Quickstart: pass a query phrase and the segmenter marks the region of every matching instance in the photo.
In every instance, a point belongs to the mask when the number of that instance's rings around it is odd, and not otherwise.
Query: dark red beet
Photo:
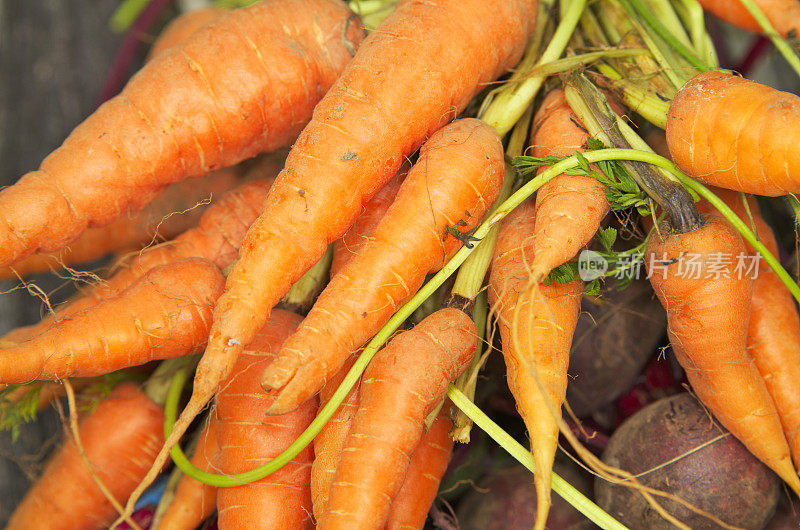
[[[748,529],[762,529],[774,513],[780,494],[780,482],[777,476],[747,451],[744,446],[717,423],[692,395],[682,393],[660,400],[639,411],[620,426],[611,437],[603,458],[606,463],[637,475],[642,484],[671,493],[712,514],[729,524]],[[598,478],[595,483],[596,503],[631,528],[666,529],[674,527],[656,512],[639,493],[629,487],[612,485]],[[671,501],[660,499],[662,506],[693,529],[720,528],[714,522]]]

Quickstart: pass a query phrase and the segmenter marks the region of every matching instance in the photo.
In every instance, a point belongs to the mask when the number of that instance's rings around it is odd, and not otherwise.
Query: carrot
[[[667,311],[669,337],[679,363],[683,366],[696,394],[726,428],[744,444],[750,451],[789,484],[795,492],[800,492],[800,480],[793,468],[789,449],[777,412],[763,380],[747,352],[747,340],[753,282],[750,277],[735,270],[735,256],[746,253],[746,247],[736,230],[720,216],[702,216],[700,229],[684,233],[669,233],[667,225],[649,239],[645,254],[645,261],[654,290]],[[698,265],[693,268],[689,261]]]
[[[551,501],[551,473],[557,446],[559,427],[554,412],[559,412],[566,395],[567,373],[571,343],[579,312],[583,283],[577,280],[567,284],[533,285],[530,264],[535,261],[534,249],[537,245],[535,225],[539,224],[538,209],[528,200],[509,213],[500,226],[489,278],[489,301],[499,325],[507,371],[507,380],[529,434],[536,472],[534,478],[537,494],[537,511],[536,528],[544,528]]]
[[[449,382],[465,370],[470,363],[477,343],[477,330],[471,318],[459,310],[447,308],[432,314],[411,330],[397,335],[375,357],[365,371],[361,384],[359,405],[331,486],[327,509],[318,526],[319,530],[343,529],[380,528],[387,522],[391,502],[402,487],[412,452],[418,445],[423,433],[424,420],[443,399]]]
[[[539,189],[536,196],[536,220],[534,233],[532,275],[535,281],[541,282],[551,270],[575,256],[581,248],[591,240],[610,208],[605,192],[605,186],[595,179],[584,175],[561,174],[550,180]],[[584,151],[584,146],[589,135],[569,106],[561,89],[555,89],[548,94],[536,114],[531,134],[532,155],[536,157],[555,156],[571,156],[577,151]],[[622,109],[615,105],[615,110],[621,114]],[[548,168],[542,167],[539,172]]]
[[[755,275],[747,345],[748,351],[765,382],[780,417],[784,433],[789,443],[795,466],[800,468],[800,395],[797,388],[800,377],[800,319],[792,295],[774,272],[765,262],[759,261]],[[773,232],[760,215],[758,204],[749,196],[748,203],[757,236],[772,254],[778,256],[778,246]],[[748,225],[750,220],[738,193],[722,189],[713,191]],[[715,209],[704,200],[697,205],[700,212],[715,213]],[[745,242],[749,256],[756,256],[756,251]]]
[[[330,273],[332,277],[344,268],[367,244],[376,228],[393,203],[406,176],[408,169],[402,169],[365,204],[362,212],[356,219],[351,227],[338,239],[333,243],[334,247],[333,259]]]
[[[182,13],[171,21],[161,32],[158,37],[149,50],[147,60],[151,59],[159,54],[163,51],[180,43],[192,35],[202,27],[226,14],[228,10],[218,7],[210,6]]]
[[[349,393],[333,415],[314,439],[314,459],[311,471],[311,489],[313,512],[316,519],[320,521],[326,510],[331,484],[351,427],[353,418],[359,405],[359,385],[356,385]],[[352,356],[342,367],[326,384],[319,393],[320,408],[326,405],[342,382],[356,358]]]
[[[212,307],[223,288],[224,279],[217,266],[205,260],[192,258],[153,269],[120,295],[61,321],[46,331],[16,346],[0,349],[0,383],[15,383],[38,379],[54,380],[69,377],[83,377],[108,373],[129,366],[143,364],[152,360],[178,357],[195,352],[204,345],[208,334]]]
[[[709,71],[699,74],[690,80],[677,94],[670,105],[666,129],[668,146],[674,162],[682,169],[699,181],[716,186],[762,195],[774,196],[800,192],[800,157],[794,148],[797,143],[793,132],[800,117],[800,97],[729,74]]]
[[[140,248],[144,245],[170,239],[197,224],[205,210],[204,205],[235,186],[240,178],[237,168],[226,168],[190,182],[181,182],[170,185],[141,211],[119,218],[106,226],[88,229],[77,239],[68,246],[57,252],[31,255],[11,266],[0,268],[0,279],[14,278],[58,269],[62,267],[93,261],[113,252]]]
[[[800,6],[795,0],[754,0],[755,4],[762,10],[774,29],[784,37],[788,37],[792,31],[796,34],[800,28]],[[698,0],[703,9],[710,12],[719,18],[733,25],[751,32],[762,33],[763,29],[739,0]]]
[[[291,143],[310,117],[314,107],[348,62],[363,33],[344,4],[337,0],[289,0],[281,2],[263,2],[228,13],[150,61],[134,76],[119,95],[106,102],[72,132],[62,145],[47,157],[38,170],[27,174],[0,193],[0,265],[8,265],[38,250],[48,252],[62,248],[89,227],[105,225],[129,211],[141,209],[167,184],[203,174]]]
[[[444,406],[430,428],[422,437],[411,458],[403,485],[392,502],[387,524],[387,530],[420,529],[424,527],[428,512],[438,492],[439,484],[447,468],[452,453],[453,441],[448,434],[453,425],[449,417],[449,406]]]
[[[328,245],[347,230],[370,197],[399,170],[404,157],[412,153],[425,139],[456,115],[483,86],[516,64],[535,25],[537,0],[515,0],[491,4],[480,0],[403,0],[367,39],[354,58],[315,109],[313,118],[295,143],[265,205],[264,212],[248,232],[238,260],[228,277],[226,291],[216,306],[209,344],[196,372],[192,397],[178,420],[158,460],[160,465],[194,418],[215,393],[241,351],[268,317],[270,311],[298,278],[322,257]],[[156,477],[151,472],[139,490]]]
[[[244,184],[224,195],[204,212],[197,227],[189,230],[171,241],[144,251],[116,266],[120,269],[111,277],[89,290],[81,297],[58,308],[53,315],[44,318],[40,323],[13,330],[1,338],[6,343],[20,343],[51,328],[55,323],[88,309],[110,298],[114,298],[155,267],[170,264],[185,258],[198,257],[209,260],[224,270],[235,258],[248,227],[258,216],[259,209],[264,201],[272,181],[264,180]]]
[[[221,451],[220,466],[223,473],[238,473],[269,461],[289,446],[305,429],[315,417],[317,409],[317,399],[313,398],[304,403],[297,411],[281,416],[264,416],[272,397],[262,392],[259,383],[259,377],[265,366],[272,361],[281,344],[297,326],[301,319],[298,315],[278,309],[274,311],[267,323],[238,359],[231,376],[218,394],[216,411],[219,424],[219,440]],[[289,463],[271,475],[251,484],[228,488],[221,488],[218,493],[219,526],[228,529],[300,529],[310,525],[311,501],[310,479],[313,454],[312,446],[308,446]]]
[[[189,476],[182,475],[169,505],[159,519],[154,529],[175,530],[192,530],[196,528],[215,511],[216,507],[217,488],[200,482]],[[191,461],[194,466],[205,471],[212,472],[218,472],[218,460],[220,456],[220,450],[218,440],[218,422],[213,413],[199,435]]]
[[[79,433],[84,450],[96,474],[116,499],[121,501],[131,492],[147,471],[163,441],[163,408],[131,382],[118,385],[80,424]],[[9,521],[7,530],[28,530],[34,528],[53,530],[99,529],[107,527],[116,514],[115,509],[102,493],[80,455],[74,440],[70,437],[56,452],[40,477],[29,490]]]
[[[330,282],[297,331],[282,347],[277,360],[265,372],[261,383],[265,388],[279,391],[269,413],[282,413],[292,410],[311,395],[315,394],[342,365],[348,356],[371,338],[401,305],[421,287],[427,274],[439,269],[462,242],[447,231],[449,227],[467,232],[477,225],[496,198],[502,185],[504,170],[502,143],[494,129],[477,119],[461,119],[437,131],[422,147],[419,158],[403,182],[394,202],[376,228],[367,244]]]

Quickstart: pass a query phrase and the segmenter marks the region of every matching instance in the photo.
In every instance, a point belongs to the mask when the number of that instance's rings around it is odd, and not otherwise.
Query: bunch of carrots
[[[553,493],[563,496],[603,529],[624,526],[552,473],[560,436],[600,479],[633,487],[670,523],[687,527],[662,507],[658,496],[621,470],[605,466],[577,440],[565,420],[569,357],[584,294],[597,295],[608,276],[626,277],[642,266],[666,312],[670,343],[694,393],[724,427],[800,496],[800,287],[780,264],[778,244],[753,195],[775,197],[800,193],[800,158],[793,149],[800,119],[800,98],[721,70],[703,21],[702,7],[787,45],[800,21],[795,0],[597,0],[429,0],[264,0],[189,11],[167,25],[146,63],[121,91],[84,121],[34,170],[0,192],[0,266],[6,279],[51,270],[81,277],[82,289],[68,302],[51,308],[39,323],[8,331],[0,340],[0,376],[5,402],[39,406],[67,394],[72,422],[67,438],[11,517],[8,529],[138,527],[131,515],[140,495],[175,460],[153,528],[194,529],[216,510],[220,528],[423,529],[454,449],[477,423],[532,469],[537,501],[536,530],[546,528]],[[482,369],[493,347],[502,351],[508,385],[527,431],[528,448],[515,445],[474,403]],[[113,389],[78,419],[74,390],[111,378]],[[103,273],[80,273],[74,268],[109,253],[118,256]],[[665,149],[642,140],[644,127],[665,130]],[[749,275],[736,266],[741,256],[761,258]],[[585,269],[587,256],[599,256],[607,266],[600,272]],[[62,496],[58,491],[82,491],[80,507]],[[185,380],[193,380],[188,400],[182,403]],[[100,426],[118,426],[110,438]]]

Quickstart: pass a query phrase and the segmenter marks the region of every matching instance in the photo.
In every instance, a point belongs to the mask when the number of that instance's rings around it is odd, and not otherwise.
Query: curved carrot
[[[302,318],[293,313],[276,309],[256,338],[239,357],[230,378],[223,386],[218,396],[216,412],[219,423],[220,465],[223,473],[238,473],[271,460],[285,449],[301,434],[317,414],[317,398],[310,399],[294,412],[279,416],[268,416],[264,414],[272,398],[260,390],[259,377],[265,366],[272,362],[281,344],[297,326]],[[305,528],[311,521],[311,500],[310,481],[313,450],[309,445],[288,464],[269,476],[250,484],[218,490],[219,526],[226,529],[271,529],[280,530]]]
[[[288,0],[280,2],[264,2],[230,12],[148,62],[117,96],[102,105],[70,134],[62,146],[48,156],[40,167],[0,193],[0,265],[8,265],[36,251],[55,251],[78,237],[88,227],[105,225],[128,211],[142,208],[167,184],[206,173],[291,143],[311,116],[312,109],[341,72],[364,33],[344,4],[337,0]]]
[[[149,469],[163,441],[163,409],[131,382],[119,385],[80,423],[79,432],[83,448],[97,475],[115,498],[120,502],[126,498]],[[8,523],[7,530],[29,530],[33,528],[45,528],[49,530],[85,530],[106,528],[117,512],[100,490],[81,456],[73,439],[69,438],[56,452],[40,477],[30,489]]]
[[[54,380],[69,377],[83,377],[104,374],[126,367],[143,364],[152,360],[178,357],[195,352],[205,344],[209,328],[213,304],[223,289],[224,279],[218,268],[206,260],[192,258],[153,269],[120,295],[61,321],[46,331],[21,344],[0,350],[0,383],[18,383],[36,379]]]
[[[460,310],[446,308],[432,314],[411,330],[397,335],[375,357],[365,371],[361,384],[359,405],[332,484],[326,512],[318,525],[319,530],[380,528],[387,522],[391,502],[402,486],[412,453],[422,437],[424,420],[444,397],[448,384],[468,367],[477,343],[477,330],[472,319]]]
[[[443,266],[447,259],[463,243],[447,231],[448,227],[467,233],[478,224],[499,193],[504,173],[502,144],[494,129],[480,120],[462,118],[437,131],[422,147],[419,158],[403,182],[394,202],[376,228],[367,244],[329,283],[297,331],[282,347],[277,360],[265,371],[262,382],[265,388],[280,390],[269,412],[282,413],[292,410],[300,403],[318,391],[341,366],[349,355],[371,338],[401,305],[421,287],[427,274]]]
[[[744,242],[732,226],[720,216],[703,216],[699,230],[673,235],[665,228],[650,237],[645,254],[645,260],[654,290],[667,311],[669,336],[674,351],[697,395],[726,428],[733,434],[757,457],[780,476],[796,492],[800,492],[800,481],[792,465],[789,448],[783,432],[778,414],[762,378],[747,352],[748,323],[750,318],[753,282],[751,277],[736,270],[736,257],[747,253]]]
[[[594,235],[610,208],[605,192],[605,186],[594,178],[582,175],[561,174],[550,180],[539,189],[536,196],[535,222],[531,275],[539,283],[551,270],[572,258]],[[588,134],[567,103],[562,90],[556,88],[546,96],[535,116],[531,137],[532,155],[536,157],[553,156],[571,156],[577,151],[583,151]]]
[[[184,474],[180,480],[170,503],[154,529],[173,530],[194,530],[215,511],[216,507],[217,488],[200,482]],[[218,423],[216,416],[212,414],[209,420],[200,433],[191,462],[195,466],[205,471],[217,472],[219,468],[220,447],[218,441]]]
[[[10,266],[0,268],[0,279],[13,278],[59,269],[66,265],[85,263],[102,257],[109,253],[138,248],[144,245],[170,239],[197,224],[205,210],[203,203],[216,198],[236,185],[240,180],[239,170],[235,168],[226,168],[211,173],[207,176],[190,181],[171,184],[141,211],[119,218],[106,226],[88,229],[77,239],[61,250],[53,253],[32,255]]]
[[[180,43],[192,35],[202,27],[226,14],[228,10],[218,7],[210,6],[182,13],[171,21],[161,32],[149,50],[147,60],[151,59],[163,51]]]
[[[374,231],[393,203],[406,176],[408,170],[402,170],[385,185],[365,204],[362,212],[355,220],[352,226],[338,239],[333,243],[334,248],[330,274],[332,277],[344,268],[347,263],[352,260],[369,241]]]
[[[356,385],[349,393],[333,415],[314,439],[314,459],[311,471],[311,489],[313,512],[316,519],[320,520],[324,515],[327,505],[331,484],[351,427],[353,418],[358,408],[359,402],[359,385]],[[351,368],[355,358],[351,358],[342,367],[325,385],[319,393],[320,408],[327,404]]]
[[[775,30],[786,38],[792,30],[797,33],[800,28],[800,4],[794,0],[754,0],[755,4],[761,9]],[[703,9],[712,13],[719,18],[733,25],[751,32],[762,33],[763,29],[739,0],[698,0]]]
[[[754,282],[747,348],[764,380],[778,412],[796,467],[800,468],[800,382],[800,317],[790,292],[769,266],[759,260]],[[778,255],[778,245],[773,233],[761,216],[756,201],[749,196],[748,204],[758,237],[773,255]],[[714,193],[721,199],[747,224],[750,220],[738,193],[722,189],[714,189]],[[717,211],[704,201],[697,203],[700,212],[713,213]],[[757,256],[756,252],[746,243],[749,256]]]
[[[388,530],[410,530],[423,528],[430,508],[438,492],[439,485],[449,463],[454,442],[449,435],[453,425],[449,417],[449,407],[446,403],[428,431],[423,434],[418,445],[414,451],[402,486],[392,502],[386,528]]]
[[[528,431],[536,471],[534,475],[538,505],[536,528],[543,528],[551,503],[551,473],[557,447],[559,427],[553,411],[559,412],[565,398],[570,348],[580,309],[582,282],[577,280],[567,284],[533,286],[530,266],[535,260],[534,250],[537,244],[534,224],[538,224],[538,209],[528,200],[509,213],[500,226],[489,278],[489,301],[499,325],[507,371],[508,383]],[[542,394],[537,379],[541,382],[546,393]]]
[[[237,257],[239,247],[249,226],[258,216],[272,181],[264,180],[244,184],[224,195],[204,212],[197,227],[190,229],[171,241],[148,249],[117,265],[118,269],[114,275],[84,292],[82,296],[56,309],[55,314],[46,317],[36,324],[15,329],[3,336],[2,340],[7,343],[20,343],[51,328],[54,324],[118,295],[155,267],[172,263],[186,258],[197,257],[209,260],[223,270]]]
[[[481,0],[403,0],[370,36],[325,97],[316,106],[312,120],[297,139],[271,192],[260,219],[250,228],[238,260],[227,279],[226,292],[218,301],[208,346],[195,375],[192,397],[180,416],[158,459],[159,465],[165,461],[169,451],[229,373],[240,351],[253,337],[277,303],[295,281],[323,256],[328,244],[343,234],[360,212],[364,203],[400,169],[404,157],[412,153],[426,138],[457,114],[481,88],[517,63],[536,22],[537,0],[513,0],[492,4]],[[156,477],[151,472],[136,494]]]
[[[716,186],[755,194],[775,196],[800,192],[800,155],[795,148],[799,141],[796,124],[800,121],[800,97],[726,73],[709,71],[699,74],[690,80],[677,94],[670,105],[666,130],[668,146],[673,160],[679,167],[699,181]]]

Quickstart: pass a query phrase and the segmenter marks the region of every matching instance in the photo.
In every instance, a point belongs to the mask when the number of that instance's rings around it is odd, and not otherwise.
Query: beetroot
[[[693,396],[683,393],[657,401],[634,414],[613,433],[602,459],[608,464],[636,474],[642,484],[671,493],[712,514],[729,524],[748,529],[762,529],[774,513],[780,495],[780,482],[777,476],[747,451],[742,444],[719,425]],[[628,486],[616,486],[599,479],[595,483],[596,501],[600,507],[631,528],[665,529],[674,527],[656,512],[638,492]],[[659,502],[668,511],[693,529],[720,528],[714,522],[664,498],[659,498]]]

